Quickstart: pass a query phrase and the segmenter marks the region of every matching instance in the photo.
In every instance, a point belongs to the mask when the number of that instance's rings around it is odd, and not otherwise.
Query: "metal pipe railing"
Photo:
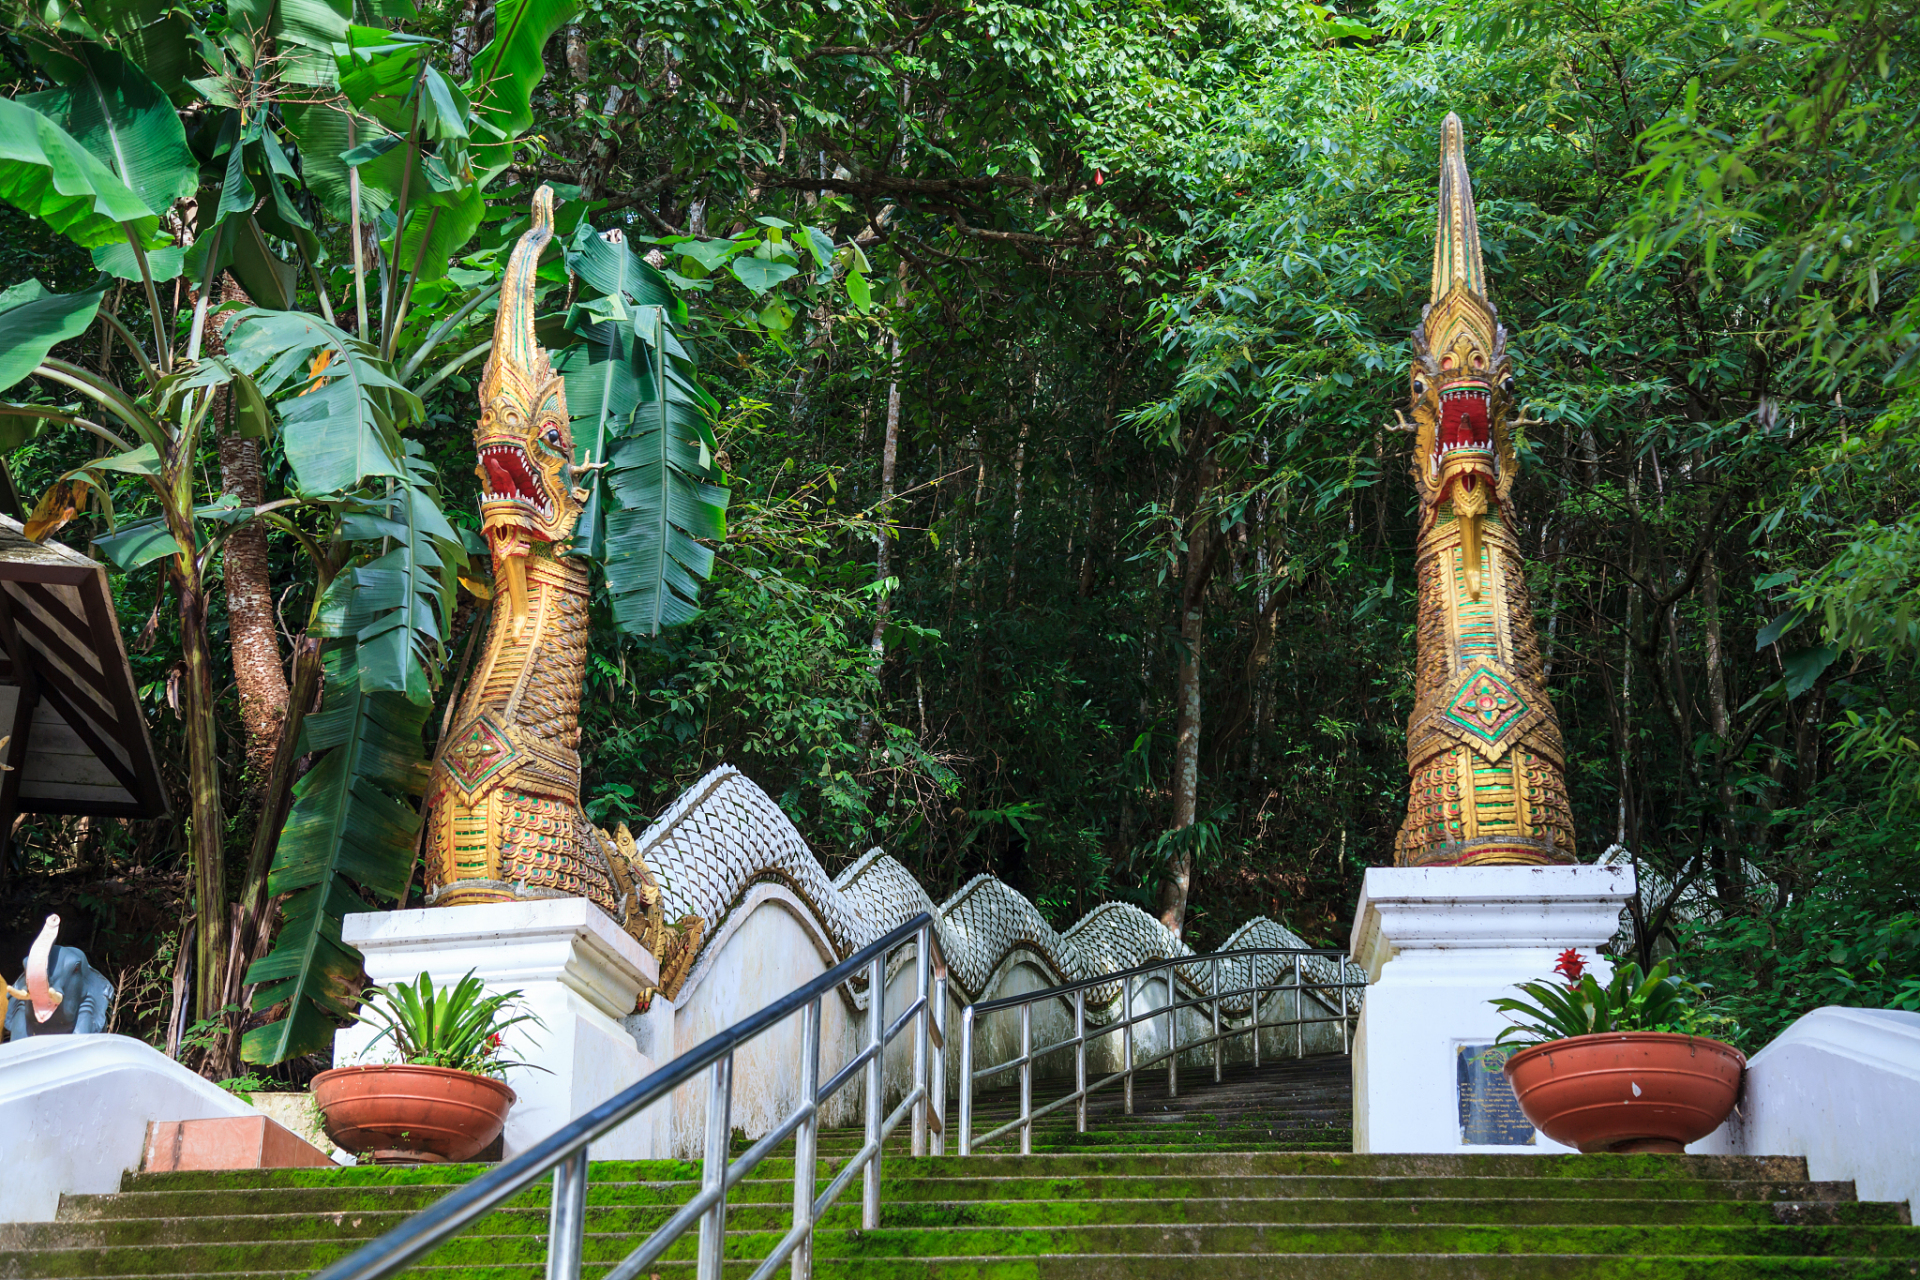
[[[812,1275],[812,1238],[817,1222],[857,1174],[862,1175],[862,1229],[879,1226],[882,1147],[901,1121],[911,1114],[915,1154],[945,1151],[944,1089],[931,1082],[944,1079],[947,975],[931,915],[924,911],[810,982],[714,1036],[568,1124],[510,1161],[474,1180],[313,1278],[317,1280],[375,1280],[394,1275],[551,1172],[553,1176],[546,1272],[547,1280],[579,1280],[584,1254],[589,1144],[705,1072],[708,1086],[700,1191],[607,1273],[603,1280],[634,1280],[697,1224],[697,1280],[720,1280],[725,1259],[727,1195],[768,1154],[791,1136],[795,1141],[793,1225],[751,1275],[764,1280],[786,1262],[794,1280]],[[798,1014],[801,1020],[800,1102],[790,1114],[737,1158],[729,1159],[735,1055],[744,1045]],[[864,1145],[816,1196],[819,1116],[828,1100],[858,1076],[865,1080]],[[823,999],[864,971],[869,1003],[862,1049],[821,1087],[819,1080]],[[885,1018],[886,964],[892,952],[909,943],[915,944],[914,1000],[889,1024]],[[884,1058],[887,1046],[904,1031],[913,1037],[912,1085],[892,1112],[884,1112]]]
[[[1350,1051],[1349,1023],[1357,1016],[1358,1000],[1349,1001],[1348,991],[1364,991],[1364,977],[1324,981],[1305,981],[1303,960],[1320,957],[1339,967],[1346,953],[1328,948],[1254,948],[1209,956],[1176,957],[1041,990],[969,1005],[962,1011],[958,1149],[964,1157],[986,1143],[1019,1129],[1021,1154],[1031,1153],[1033,1123],[1070,1104],[1076,1105],[1076,1131],[1085,1133],[1088,1097],[1115,1082],[1122,1083],[1125,1114],[1134,1114],[1134,1075],[1166,1061],[1169,1096],[1178,1096],[1178,1055],[1212,1046],[1214,1081],[1222,1079],[1223,1047],[1228,1040],[1251,1035],[1255,1067],[1261,1065],[1260,1031],[1294,1027],[1297,1056],[1304,1056],[1305,1026],[1338,1022],[1344,1052]],[[975,1138],[972,1131],[974,1083],[1018,1072],[1018,1112],[1013,1119]],[[1018,1013],[1018,1056],[983,1068],[975,1068],[976,1026],[985,1015],[1010,1010]],[[1042,1058],[1070,1048],[1074,1054],[1074,1091],[1036,1109],[1032,1102],[1033,1069]],[[1074,1031],[1067,1039],[1036,1048],[1031,1034],[1034,1005],[1051,1000],[1071,1001]],[[1122,1037],[1122,1068],[1090,1084],[1087,1078],[1088,1042],[1117,1033]],[[1086,1016],[1086,992],[1117,984],[1120,990],[1120,1013],[1090,1036]],[[1164,1017],[1166,1021],[1165,1049],[1143,1060],[1136,1054],[1134,1026]],[[1184,1043],[1180,1035],[1180,1013],[1205,1006],[1209,1009],[1212,1033]],[[1291,957],[1291,986],[1281,987],[1278,972],[1266,983],[1255,979],[1257,957]],[[1263,999],[1291,991],[1294,1017],[1268,1022],[1260,1018]],[[1222,962],[1245,962],[1251,985],[1222,990]],[[1164,982],[1168,997],[1163,1005],[1136,1012],[1135,991],[1147,992],[1153,982]],[[1194,996],[1180,999],[1181,968],[1209,970],[1208,991],[1185,979]],[[1244,1025],[1233,1026],[1235,1015],[1223,1009],[1224,1003],[1250,997]],[[1321,1018],[1303,1016],[1307,997],[1329,1012]],[[1338,993],[1339,1012],[1333,1012],[1332,993]]]

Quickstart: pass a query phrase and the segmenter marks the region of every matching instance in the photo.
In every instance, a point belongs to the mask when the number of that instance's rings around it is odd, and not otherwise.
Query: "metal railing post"
[[[1124,1085],[1124,1115],[1134,1115],[1134,1062],[1133,979],[1130,975],[1123,982],[1123,1053]]]
[[[924,926],[917,936],[915,998],[920,1007],[915,1023],[913,1043],[913,1088],[920,1091],[921,1096],[913,1111],[911,1154],[917,1158],[926,1157],[928,1146],[930,1091],[928,1087],[931,1044],[931,1011],[929,999],[931,980],[930,928]]]
[[[1178,1015],[1175,1008],[1176,998],[1176,967],[1170,962],[1166,970],[1167,1002],[1166,1006],[1168,1093],[1169,1097],[1178,1097],[1178,1070],[1177,1066],[1178,1044]]]
[[[579,1280],[583,1256],[588,1161],[588,1150],[584,1147],[554,1167],[546,1272],[546,1280]]]
[[[1301,957],[1296,954],[1293,959],[1294,995],[1293,1017],[1296,1030],[1296,1059],[1304,1057],[1304,1015],[1301,978]]]
[[[958,1151],[961,1157],[971,1154],[971,1124],[974,1078],[973,1055],[975,1026],[975,1012],[972,1004],[962,1010],[961,1047],[960,1055],[958,1125],[959,1134]]]
[[[946,1086],[947,1074],[949,1019],[949,980],[946,975],[936,977],[934,986],[939,1044],[934,1057],[930,1087],[933,1091],[934,1114],[939,1120],[933,1137],[932,1154],[943,1157],[946,1153],[947,1131]]]
[[[791,1280],[810,1280],[812,1272],[812,1252],[819,1117],[819,1072],[822,1002],[817,998],[802,1010],[801,1039],[801,1096],[816,1109],[802,1122],[795,1135],[795,1167],[793,1201],[794,1224],[805,1226],[805,1235],[791,1256]]]
[[[1349,1008],[1348,999],[1351,983],[1343,975],[1340,987],[1341,1010],[1340,1023],[1342,1029],[1343,1047],[1343,1053],[1351,1054],[1348,1012]]]
[[[1085,1133],[1087,1126],[1086,1070],[1087,1060],[1085,1017],[1085,989],[1075,991],[1074,1016],[1076,1061],[1075,1074],[1075,1086],[1078,1097],[1076,1112],[1076,1133]]]
[[[1032,1150],[1031,1122],[1032,1116],[1032,1081],[1033,1063],[1031,1059],[1032,1040],[1031,1033],[1031,1019],[1032,1005],[1030,1001],[1019,1007],[1019,1033],[1021,1062],[1019,1073],[1021,1132],[1021,1155],[1030,1155]]]
[[[1220,1024],[1220,960],[1216,957],[1212,964],[1212,995],[1213,1077],[1215,1084],[1222,1080],[1222,1048]]]
[[[879,1227],[881,1155],[879,1148],[884,1112],[884,990],[886,957],[883,953],[870,960],[868,968],[869,1005],[868,1010],[867,1047],[871,1055],[866,1064],[865,1144],[874,1151],[863,1171],[862,1230],[875,1230]]]
[[[1252,999],[1251,1020],[1253,1036],[1253,1065],[1257,1071],[1261,1066],[1261,1051],[1260,1034],[1261,1026],[1260,1005],[1262,998],[1262,984],[1257,981],[1257,970],[1250,959],[1249,967],[1250,986],[1252,990]]]
[[[702,1192],[718,1192],[717,1198],[700,1218],[697,1265],[698,1280],[721,1280],[724,1268],[726,1203],[724,1189],[729,1158],[730,1124],[730,1103],[733,1055],[729,1053],[712,1064],[707,1102],[705,1139],[702,1166]]]

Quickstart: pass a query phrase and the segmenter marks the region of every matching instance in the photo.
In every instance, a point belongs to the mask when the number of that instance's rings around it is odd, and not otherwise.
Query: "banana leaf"
[[[346,493],[371,477],[408,478],[399,431],[402,423],[416,420],[422,411],[419,399],[402,385],[369,345],[318,318],[304,313],[251,309],[240,313],[229,332],[228,353],[236,368],[254,379],[263,394],[277,403],[286,452],[301,491],[309,494]],[[313,373],[313,361],[324,353],[327,360],[317,379]]]
[[[157,247],[158,216],[122,180],[57,123],[20,101],[0,98],[0,198],[41,220],[86,250],[117,243],[132,235],[146,248]]]
[[[425,462],[410,458],[415,478],[394,488],[392,495],[367,511],[347,515],[342,525],[349,539],[383,539],[388,550],[335,578],[318,629],[327,634],[350,636],[357,642],[359,675],[363,689],[398,693],[422,705],[430,704],[437,673],[444,667],[457,574],[468,562],[458,534],[443,513]]]
[[[585,341],[558,354],[572,414],[577,463],[607,462],[605,470],[597,474],[576,537],[575,550],[603,562],[616,623],[631,634],[655,635],[662,627],[686,621],[697,612],[700,583],[712,573],[713,553],[699,539],[724,539],[728,492],[713,456],[716,448],[710,421],[715,402],[698,386],[691,355],[669,319],[673,296],[660,273],[640,259],[623,241],[606,239],[583,220],[568,245],[566,263],[585,285],[582,302],[569,312],[568,327]]]
[[[354,10],[352,0],[228,0],[227,15],[230,26],[256,50],[271,41],[277,58],[276,75],[291,84],[306,86],[333,86],[336,77],[333,45],[346,40]]]
[[[324,753],[295,787],[293,806],[279,840],[269,877],[269,893],[289,894],[274,949],[250,968],[246,981],[257,985],[252,1006],[258,1012],[285,1004],[281,1018],[244,1035],[241,1055],[251,1063],[270,1064],[327,1048],[337,1021],[351,1016],[361,982],[362,956],[340,939],[343,914],[366,907],[353,886],[389,903],[402,897],[411,879],[421,817],[413,803],[425,790],[430,767],[421,736],[429,709],[396,694],[363,690],[351,641],[335,640],[323,658],[324,695],[321,708],[304,722],[301,751]]]
[[[494,37],[473,59],[471,79],[463,86],[478,118],[492,129],[499,141],[475,141],[474,164],[483,186],[512,163],[514,141],[532,125],[531,95],[544,73],[543,51],[550,37],[577,14],[580,0],[504,0],[496,6]]]
[[[194,193],[200,168],[190,149],[176,108],[154,82],[120,52],[89,41],[72,46],[74,73],[54,89],[22,96],[19,100],[55,122],[107,167],[153,214],[165,214],[177,200]]]
[[[92,324],[106,289],[104,280],[89,289],[69,294],[53,294],[36,280],[27,280],[0,293],[0,392],[9,389],[32,373],[55,345],[79,336]]]

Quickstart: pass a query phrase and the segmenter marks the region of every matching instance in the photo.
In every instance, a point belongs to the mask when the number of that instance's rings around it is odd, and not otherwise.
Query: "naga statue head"
[[[1430,300],[1412,336],[1414,357],[1410,372],[1416,439],[1413,473],[1422,499],[1425,525],[1430,526],[1447,503],[1460,523],[1468,590],[1476,600],[1481,592],[1479,520],[1505,501],[1513,484],[1517,462],[1507,426],[1515,404],[1512,366],[1506,350],[1506,332],[1487,293],[1470,178],[1465,163],[1462,121],[1450,112],[1443,123],[1438,212]]]
[[[572,437],[562,377],[554,371],[534,334],[535,277],[541,252],[553,237],[553,195],[544,185],[534,195],[531,227],[514,246],[503,280],[491,354],[480,383],[481,415],[474,434],[481,490],[482,530],[489,542],[498,578],[504,581],[516,622],[526,616],[525,559],[535,542],[555,543],[570,537],[586,495],[575,487]]]

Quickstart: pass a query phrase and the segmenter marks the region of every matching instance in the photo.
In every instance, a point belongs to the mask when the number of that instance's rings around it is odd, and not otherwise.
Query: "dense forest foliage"
[[[1412,692],[1414,494],[1396,414],[1430,267],[1440,118],[1465,119],[1491,292],[1513,337],[1527,417],[1515,509],[1554,700],[1566,735],[1580,857],[1633,860],[1643,888],[1625,944],[1713,986],[1750,1049],[1817,1004],[1920,1007],[1920,243],[1920,7],[1907,0],[1574,0],[1249,6],[1233,1],[589,0],[285,5],[364,49],[403,47],[450,87],[435,137],[451,193],[419,234],[380,207],[360,243],[307,115],[343,91],[303,69],[319,45],[287,16],[272,54],[254,5],[56,3],[18,13],[4,42],[11,97],[53,93],[78,43],[121,50],[162,86],[203,163],[260,152],[255,221],[288,305],[320,312],[404,380],[417,405],[391,427],[447,528],[440,576],[466,581],[416,643],[428,681],[397,679],[430,751],[484,602],[484,557],[453,570],[474,515],[473,386],[488,320],[485,294],[540,182],[558,192],[562,229],[619,227],[656,268],[705,386],[728,526],[691,619],[637,636],[602,590],[585,706],[586,804],[596,821],[642,824],[706,769],[731,761],[778,799],[832,871],[878,843],[942,896],[981,871],[1003,877],[1062,928],[1104,899],[1136,901],[1204,949],[1261,913],[1324,945],[1344,945],[1363,869],[1387,862],[1406,798],[1404,731]],[[120,1028],[179,1040],[195,874],[221,846],[226,902],[252,902],[299,763],[275,744],[314,693],[325,626],[310,525],[292,519],[209,541],[205,603],[220,809],[206,809],[189,776],[192,671],[178,573],[143,563],[114,579],[144,705],[178,797],[168,821],[22,818],[0,863],[0,957],[16,956],[52,908],[121,988]],[[153,290],[25,211],[1,212],[0,284],[103,290],[103,316],[57,350],[104,377],[140,343],[263,300],[206,252]],[[21,511],[107,449],[63,384],[34,377],[6,393],[47,412],[0,420]],[[241,431],[239,408],[193,443],[188,505],[234,493],[251,506],[313,489],[279,434]],[[160,507],[124,470],[75,493],[60,539],[82,549]],[[515,104],[475,67],[538,32]],[[187,184],[168,218],[181,246],[228,203]],[[229,108],[257,138],[220,154],[193,132]],[[556,254],[544,273],[557,326],[583,289]],[[167,82],[146,58],[174,38],[188,66]],[[192,1011],[213,1022],[238,979]],[[355,302],[354,261],[382,292]]]

